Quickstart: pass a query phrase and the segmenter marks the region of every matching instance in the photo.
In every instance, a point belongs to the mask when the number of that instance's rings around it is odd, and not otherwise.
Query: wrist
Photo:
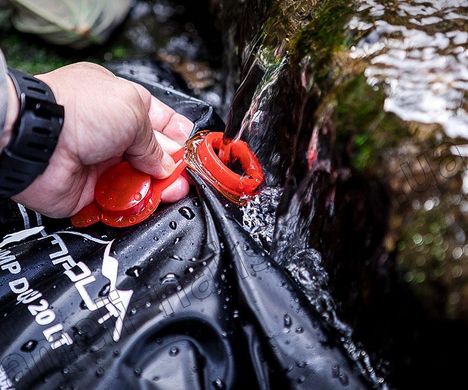
[[[21,192],[29,186],[38,176],[44,172],[57,144],[63,123],[64,113],[63,106],[56,104],[54,96],[50,88],[43,82],[29,75],[14,69],[9,69],[9,77],[7,81],[9,97],[6,119],[6,129],[9,140],[0,154],[0,198],[11,197]]]
[[[4,148],[9,142],[11,138],[13,127],[18,117],[19,113],[19,100],[16,91],[15,87],[10,77],[8,75],[7,80],[8,99],[7,112],[4,129],[0,137],[0,150]]]

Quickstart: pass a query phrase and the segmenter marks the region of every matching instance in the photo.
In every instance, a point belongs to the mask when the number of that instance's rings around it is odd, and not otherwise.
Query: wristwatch
[[[32,76],[14,69],[9,69],[8,73],[12,80],[18,96],[20,107],[19,115],[13,127],[10,141],[0,154],[0,198],[6,198],[16,195],[26,188],[45,170],[57,144],[64,120],[64,110],[63,106],[56,104],[55,98],[50,88],[42,81]]]

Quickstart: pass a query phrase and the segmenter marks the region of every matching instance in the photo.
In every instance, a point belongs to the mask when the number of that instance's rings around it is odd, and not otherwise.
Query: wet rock
[[[239,77],[240,85],[229,116],[226,137],[245,139],[258,155],[266,171],[267,186],[283,188],[279,205],[265,199],[261,206],[275,208],[274,229],[268,248],[279,263],[286,266],[313,303],[320,294],[328,297],[326,307],[313,306],[328,317],[331,328],[345,320],[350,325],[351,339],[362,341],[378,367],[396,386],[433,385],[435,376],[427,373],[427,366],[439,366],[438,375],[457,383],[463,370],[456,358],[445,359],[459,345],[467,345],[468,307],[468,252],[465,235],[468,230],[467,173],[468,116],[466,110],[466,57],[465,8],[459,2],[378,1],[276,1],[272,2],[248,1],[236,9],[233,1],[225,0],[221,2],[221,14],[227,26],[232,19],[241,20],[227,30],[228,56],[232,70],[228,83]],[[312,248],[321,254],[321,262],[289,261],[296,253]],[[249,226],[261,225],[263,216],[249,213]],[[368,366],[367,373],[377,386],[382,379],[372,374]],[[326,314],[334,312],[338,308],[337,318]]]

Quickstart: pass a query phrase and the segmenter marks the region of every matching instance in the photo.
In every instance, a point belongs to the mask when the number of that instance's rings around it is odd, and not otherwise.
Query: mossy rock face
[[[465,180],[468,161],[461,148],[468,140],[468,116],[464,108],[462,73],[466,66],[459,55],[465,36],[458,31],[463,10],[450,7],[423,7],[415,3],[400,4],[395,2],[371,6],[353,15],[346,25],[347,34],[355,34],[357,40],[347,39],[347,49],[336,50],[331,63],[338,71],[328,71],[327,77],[318,78],[317,82],[325,86],[332,84],[332,103],[326,102],[324,111],[333,103],[333,120],[337,133],[337,142],[345,140],[351,166],[366,176],[379,178],[388,188],[390,197],[389,226],[384,239],[384,249],[389,253],[396,251],[398,269],[422,303],[434,316],[468,321],[466,294],[468,283],[466,272],[468,261],[465,233],[468,229]],[[345,80],[332,76],[349,73]],[[444,18],[450,13],[453,15],[453,23]],[[365,76],[367,86],[363,85],[361,74]],[[354,69],[356,73],[345,70]]]
[[[232,12],[223,21],[237,20],[228,32],[230,37],[238,37],[230,51],[238,53],[241,85],[233,105],[227,131],[228,136],[247,138],[269,173],[269,185],[283,187],[271,251],[282,264],[304,247],[319,249],[330,277],[329,288],[340,306],[339,314],[356,328],[356,335],[372,350],[391,360],[391,376],[398,385],[417,383],[418,372],[428,365],[439,364],[442,372],[456,382],[458,365],[454,358],[448,362],[433,356],[438,353],[443,356],[454,346],[452,336],[465,345],[468,322],[468,248],[465,235],[468,230],[467,173],[468,116],[466,112],[466,84],[463,77],[467,70],[464,46],[468,40],[463,27],[466,8],[452,3],[404,1],[247,1],[233,12],[231,0],[224,0],[224,8]],[[415,353],[411,348],[423,351],[436,335],[442,340],[433,354]],[[435,379],[426,375],[427,384]]]
[[[461,51],[467,37],[460,29],[466,9],[432,2],[423,5],[415,2],[361,3],[362,11],[352,17],[346,28],[364,34],[350,51],[350,57],[367,63],[364,70],[368,84],[375,86],[385,94],[379,121],[369,125],[364,149],[357,149],[357,168],[368,174],[380,175],[388,186],[391,196],[389,227],[383,244],[388,252],[396,251],[398,268],[404,280],[434,317],[468,321],[467,301],[468,278],[467,274],[468,258],[465,233],[468,229],[468,213],[466,200],[467,160],[463,147],[468,141],[468,119],[465,100],[466,88],[461,81],[467,68]],[[388,120],[388,112],[393,113],[400,123]]]

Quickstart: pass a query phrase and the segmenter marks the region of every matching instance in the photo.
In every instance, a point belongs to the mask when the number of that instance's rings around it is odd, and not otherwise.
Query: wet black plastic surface
[[[162,63],[146,60],[135,60],[127,62],[118,62],[108,65],[109,69],[119,76],[138,83],[145,87],[157,98],[173,108],[177,112],[191,119],[194,123],[194,132],[201,130],[224,131],[224,126],[223,122],[211,105],[188,95],[189,91],[184,81],[173,73]]]
[[[100,225],[80,230],[71,229],[69,222],[49,220],[12,202],[2,204],[0,215],[0,233],[4,237],[0,244],[0,388],[79,388],[204,389],[256,388],[353,389],[365,387],[357,371],[323,329],[318,318],[301,292],[280,266],[273,262],[236,221],[237,208],[228,204],[195,176],[195,189],[186,199],[157,211],[150,219],[135,227],[124,229],[113,229]],[[196,129],[209,127],[216,131],[223,124],[204,103],[171,91],[154,80],[141,78],[142,83],[154,94],[199,124]],[[125,74],[136,80],[137,74]]]

